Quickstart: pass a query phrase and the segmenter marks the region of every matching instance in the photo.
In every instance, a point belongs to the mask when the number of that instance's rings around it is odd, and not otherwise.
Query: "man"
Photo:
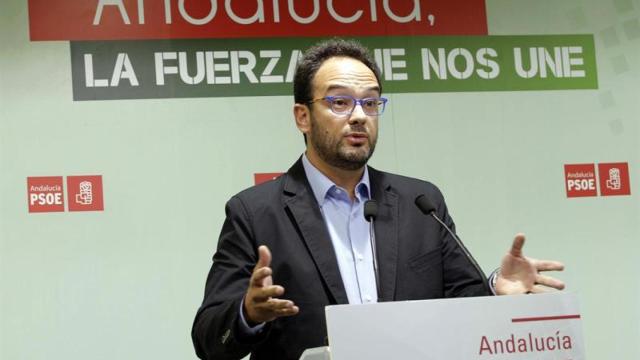
[[[436,215],[453,228],[443,197],[435,186],[427,182],[378,171],[365,165],[375,149],[378,132],[378,121],[387,100],[383,98],[379,72],[367,50],[357,43],[343,40],[331,40],[309,49],[298,66],[294,82],[295,105],[293,111],[297,128],[305,135],[306,151],[287,173],[275,180],[243,191],[229,200],[226,207],[226,217],[206,285],[204,301],[196,316],[192,334],[197,354],[203,359],[240,359],[251,351],[253,359],[297,359],[305,348],[327,345],[324,307],[333,304],[374,302],[489,295],[484,275],[476,271],[461,249],[439,224],[421,212],[414,203],[417,196],[424,195],[434,204]],[[537,273],[546,270],[562,270],[562,263],[524,258],[521,251],[525,236],[518,234],[509,253],[504,257],[499,274],[492,278],[496,294],[512,294],[543,291],[545,286],[560,289],[564,286],[560,281]],[[379,291],[376,282],[368,225],[363,216],[363,203],[374,198],[379,205],[375,226],[379,272]]]

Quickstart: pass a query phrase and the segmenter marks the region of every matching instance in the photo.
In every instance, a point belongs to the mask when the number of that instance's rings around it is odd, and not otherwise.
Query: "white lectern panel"
[[[417,360],[522,360],[526,359],[545,360],[585,360],[581,320],[576,295],[564,291],[545,294],[446,299],[384,303],[364,305],[339,305],[326,308],[328,334],[332,360],[394,360],[398,359]]]

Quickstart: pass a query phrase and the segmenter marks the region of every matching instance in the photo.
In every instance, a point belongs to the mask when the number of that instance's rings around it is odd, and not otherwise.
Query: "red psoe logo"
[[[630,186],[630,181],[628,163],[599,163],[598,167],[600,190],[601,196],[631,195]]]
[[[30,213],[45,212],[64,212],[64,202],[63,179],[60,175],[53,177],[27,177],[28,195],[28,207]]]
[[[98,175],[93,175],[91,176],[68,176],[67,179],[68,205],[68,211],[104,211],[103,196],[102,176]]]
[[[584,197],[597,196],[597,188],[596,181],[595,164],[568,164],[564,166],[565,172],[565,182],[567,197]]]
[[[276,179],[278,177],[284,173],[255,173],[254,176],[254,181],[255,185],[256,185],[269,181]]]

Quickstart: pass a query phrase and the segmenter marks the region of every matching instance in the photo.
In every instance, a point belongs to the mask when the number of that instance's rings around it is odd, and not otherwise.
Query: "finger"
[[[536,277],[535,282],[537,285],[541,285],[553,288],[559,290],[560,290],[564,289],[565,285],[563,282],[555,278],[539,274]]]
[[[289,300],[271,298],[267,301],[255,304],[254,308],[261,313],[269,317],[280,314],[295,313],[297,308],[293,302]]]
[[[270,266],[271,260],[271,253],[268,247],[264,245],[262,245],[258,248],[259,258],[255,268],[267,267]]]
[[[510,250],[510,254],[515,257],[522,257],[522,249],[524,245],[525,239],[525,235],[521,233],[517,233],[519,234],[516,234],[512,244],[512,246]]]
[[[535,285],[531,288],[530,293],[538,294],[541,293],[546,293],[550,292],[551,289],[547,287],[540,285]]]
[[[282,296],[284,293],[284,287],[276,285],[275,286],[271,286],[263,288],[259,288],[252,291],[251,296],[254,302],[267,302],[272,299],[270,298]]]
[[[536,269],[539,271],[560,271],[564,270],[564,264],[560,262],[556,261],[546,260],[536,260],[535,263]]]
[[[293,306],[289,308],[280,309],[276,311],[277,315],[280,316],[290,316],[295,315],[299,313],[299,309],[297,306]]]
[[[276,311],[276,310],[289,309],[293,308],[296,305],[292,302],[294,301],[283,299],[271,298],[266,302],[266,306],[270,309]]]
[[[263,267],[261,268],[256,268],[253,273],[250,281],[250,285],[254,287],[262,287],[263,285],[263,280],[268,277],[272,275],[272,269],[268,267]]]

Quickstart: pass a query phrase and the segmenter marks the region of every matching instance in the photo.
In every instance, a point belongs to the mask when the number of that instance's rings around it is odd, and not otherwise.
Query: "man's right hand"
[[[253,271],[248,289],[244,299],[244,312],[245,318],[250,326],[271,321],[279,317],[296,315],[300,310],[292,301],[278,298],[284,294],[284,287],[277,285],[273,285],[272,270],[269,266],[271,262],[271,253],[267,246],[262,246],[258,247],[259,259]]]

